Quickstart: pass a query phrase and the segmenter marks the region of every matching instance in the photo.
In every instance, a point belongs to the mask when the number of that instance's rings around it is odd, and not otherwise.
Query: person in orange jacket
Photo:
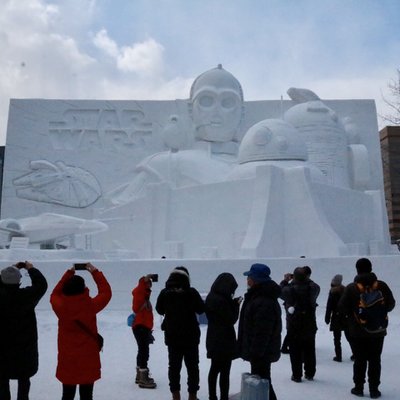
[[[55,287],[50,297],[52,307],[58,318],[58,361],[56,373],[56,377],[62,382],[63,388],[62,400],[73,400],[79,384],[80,400],[92,400],[94,382],[101,378],[101,364],[100,360],[96,314],[106,307],[112,296],[111,287],[102,273],[90,263],[86,263],[86,270],[90,272],[97,286],[98,294],[90,298],[89,290],[85,285],[84,279],[80,276],[75,274],[75,267],[70,268],[66,271],[59,282]]]
[[[138,349],[136,361],[137,365],[136,369],[137,373],[135,382],[139,385],[140,388],[148,388],[152,389],[156,387],[156,384],[149,374],[148,364],[149,356],[149,346],[154,340],[152,335],[153,323],[153,309],[150,301],[152,281],[156,281],[157,274],[150,274],[140,278],[137,286],[133,289],[132,294],[133,298],[132,303],[132,309],[135,314],[135,318],[132,326],[132,330],[137,343]]]

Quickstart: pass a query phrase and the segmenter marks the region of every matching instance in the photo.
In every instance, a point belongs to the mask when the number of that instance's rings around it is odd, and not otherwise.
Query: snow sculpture
[[[242,254],[253,257],[262,256],[275,256],[279,254],[298,255],[303,251],[307,254],[312,254],[317,236],[325,254],[337,254],[344,251],[345,246],[326,220],[324,213],[317,199],[312,195],[312,182],[326,183],[325,176],[314,166],[307,162],[307,152],[306,147],[297,130],[290,124],[281,120],[270,119],[259,122],[249,129],[242,142],[239,151],[239,164],[234,170],[230,178],[235,179],[254,179],[255,190],[259,190],[264,195],[253,197],[250,219],[242,245]]]
[[[46,248],[54,248],[62,242],[66,240],[73,242],[75,235],[81,235],[91,233],[97,233],[107,230],[107,225],[99,221],[93,220],[88,220],[69,216],[50,213],[45,213],[37,216],[18,219],[6,219],[0,220],[0,232],[8,234],[4,240],[0,240],[0,248],[9,247],[14,237],[22,237],[29,238],[29,244],[46,246]]]
[[[54,163],[45,160],[37,160],[29,162],[32,172],[17,178],[13,182],[18,188],[16,192],[18,197],[30,200],[58,204],[70,207],[76,207],[78,208],[87,207],[95,202],[101,195],[101,189],[99,184],[95,177],[90,173],[81,168],[66,165],[61,160]]]
[[[312,90],[291,88],[288,92],[291,100],[245,102],[240,82],[220,65],[196,77],[187,100],[153,101],[11,100],[2,204],[2,218],[14,221],[47,212],[80,218],[94,219],[107,225],[108,230],[98,234],[92,249],[107,253],[120,249],[141,258],[230,258],[253,257],[336,257],[342,255],[385,254],[391,252],[383,190],[383,181],[374,102],[367,100],[321,100]],[[28,164],[33,172],[22,174]]]
[[[106,194],[106,201],[112,205],[121,205],[133,200],[142,194],[148,184],[165,182],[174,188],[223,181],[231,170],[230,166],[235,160],[237,152],[237,137],[244,113],[243,102],[243,92],[240,84],[234,76],[219,66],[202,74],[194,81],[191,88],[188,106],[193,125],[192,135],[195,141],[192,149],[178,151],[184,147],[188,134],[183,131],[185,127],[180,123],[178,115],[172,115],[163,130],[164,141],[171,150],[151,155],[138,164],[135,170],[133,179],[114,190]]]

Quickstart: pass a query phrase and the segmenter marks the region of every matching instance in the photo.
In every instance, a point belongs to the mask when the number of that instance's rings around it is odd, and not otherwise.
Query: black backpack
[[[388,325],[388,317],[384,297],[378,287],[378,281],[376,280],[370,285],[365,285],[359,282],[355,284],[359,294],[359,299],[357,311],[355,313],[355,318],[358,323],[366,332],[371,334],[385,332]]]

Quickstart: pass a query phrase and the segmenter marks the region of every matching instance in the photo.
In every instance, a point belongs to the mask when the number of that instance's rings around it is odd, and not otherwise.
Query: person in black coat
[[[287,313],[287,332],[289,343],[289,349],[292,372],[291,379],[295,382],[301,382],[303,373],[303,364],[304,366],[304,375],[307,380],[313,380],[316,370],[315,338],[317,330],[316,317],[317,298],[320,291],[320,287],[308,277],[306,272],[302,267],[298,267],[294,270],[292,282],[282,288],[282,295]]]
[[[10,390],[9,379],[18,379],[18,400],[29,400],[30,379],[38,370],[38,343],[37,324],[35,312],[35,308],[47,289],[47,283],[45,278],[38,269],[34,268],[32,263],[25,261],[1,270],[0,296],[0,399],[10,399]],[[20,288],[21,275],[20,268],[26,269],[32,282],[31,286]]]
[[[207,357],[211,359],[211,364],[208,377],[209,400],[217,400],[216,387],[219,374],[220,400],[228,400],[229,396],[229,378],[232,360],[237,357],[237,346],[236,335],[234,325],[239,317],[239,309],[241,298],[232,298],[238,285],[232,274],[228,273],[222,273],[216,278],[206,299],[206,312],[208,323],[206,341]]]
[[[359,310],[360,292],[358,288],[358,283],[365,287],[372,287],[375,283],[378,289],[382,294],[387,313],[391,311],[395,308],[395,300],[389,287],[385,282],[378,280],[376,275],[372,271],[372,266],[371,261],[367,258],[360,258],[356,263],[357,276],[355,277],[354,282],[348,285],[339,301],[338,308],[341,313],[347,316],[350,342],[354,357],[353,372],[353,379],[355,386],[351,389],[351,393],[357,396],[363,396],[364,392],[365,374],[368,369],[368,378],[370,398],[378,398],[382,395],[379,389],[381,373],[381,356],[385,337],[387,333],[386,329],[376,333],[368,333],[357,321],[357,317]]]
[[[341,297],[344,292],[345,288],[342,283],[343,275],[338,274],[333,277],[331,284],[331,288],[328,296],[325,315],[325,323],[330,326],[330,331],[333,332],[335,356],[333,360],[337,362],[342,362],[342,350],[341,341],[342,331],[344,331],[346,337],[348,340],[348,332],[346,324],[346,318],[339,312],[338,308],[338,304]]]
[[[190,279],[188,270],[181,266],[174,269],[167,280],[165,288],[161,291],[157,299],[156,306],[156,311],[164,317],[161,327],[164,332],[165,343],[168,348],[169,367],[168,372],[170,390],[174,400],[180,400],[180,373],[183,359],[187,368],[189,400],[196,400],[199,387],[199,352],[200,332],[197,315],[204,313],[205,309],[204,302],[196,289],[190,286]]]
[[[277,400],[271,381],[271,363],[279,360],[280,356],[282,323],[281,318],[281,308],[278,301],[281,291],[280,286],[270,278],[270,268],[263,264],[256,263],[251,266],[250,270],[244,273],[247,278],[248,290],[245,296],[239,319],[238,340],[239,353],[242,358],[250,362],[251,368],[251,374],[256,375],[263,379],[268,379],[269,383],[269,400]]]

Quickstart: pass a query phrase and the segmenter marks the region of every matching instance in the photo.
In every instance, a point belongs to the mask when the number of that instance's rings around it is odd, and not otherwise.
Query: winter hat
[[[22,276],[20,271],[17,267],[13,266],[11,266],[4,268],[1,272],[1,279],[4,284],[20,284],[21,278]]]
[[[259,283],[263,283],[268,281],[271,280],[270,275],[271,271],[269,267],[268,266],[264,264],[256,263],[251,266],[250,270],[243,273],[243,275],[250,277],[254,282]]]
[[[356,269],[358,274],[369,273],[372,271],[372,265],[371,261],[367,258],[361,258],[357,260],[356,265]]]
[[[63,286],[62,291],[64,295],[69,296],[80,294],[84,292],[85,286],[85,282],[83,278],[81,276],[77,275],[73,275],[65,282]]]
[[[340,274],[338,274],[334,276],[331,282],[331,286],[340,286],[342,284],[343,276]]]

